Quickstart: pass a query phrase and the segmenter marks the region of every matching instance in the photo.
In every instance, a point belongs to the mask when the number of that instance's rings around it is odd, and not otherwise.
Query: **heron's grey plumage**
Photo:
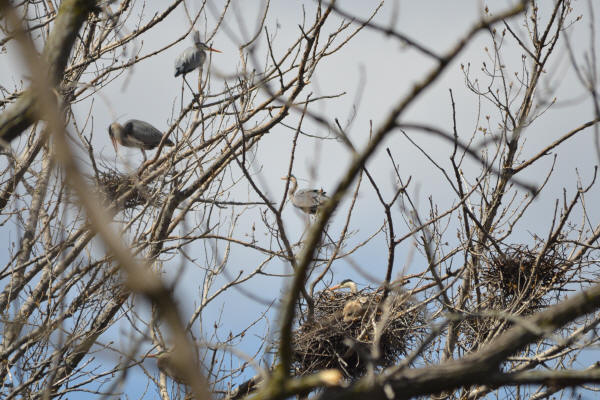
[[[192,39],[195,44],[197,44],[201,43],[200,36],[200,34],[198,30],[194,30],[192,34]]]
[[[356,283],[350,279],[345,279],[337,285],[333,287],[330,288],[330,290],[334,290],[346,288],[350,289],[351,293],[355,294],[359,292],[358,291]]]
[[[326,192],[321,189],[303,189],[297,190],[297,181],[294,175],[289,175],[291,176],[282,178],[290,181],[289,196],[292,204],[296,207],[309,214],[315,214],[319,209],[329,198],[326,196]]]
[[[183,74],[184,75],[192,71],[202,65],[206,58],[206,54],[204,50],[200,50],[196,47],[188,47],[185,51],[178,56],[175,62],[175,72],[174,76],[176,77]]]
[[[145,154],[144,150],[148,150],[156,148],[160,143],[163,136],[162,132],[147,122],[139,120],[131,119],[122,125],[116,122],[112,123],[109,127],[109,134],[116,152],[117,150],[117,143],[123,146],[130,147],[135,147],[141,149],[145,158]],[[174,144],[171,140],[166,139],[164,144],[167,146],[174,146]]]
[[[174,76],[184,75],[203,65],[206,58],[206,50],[210,51],[219,52],[221,51],[212,48],[200,41],[200,35],[198,31],[194,31],[193,36],[194,46],[186,48],[175,60],[175,72]]]

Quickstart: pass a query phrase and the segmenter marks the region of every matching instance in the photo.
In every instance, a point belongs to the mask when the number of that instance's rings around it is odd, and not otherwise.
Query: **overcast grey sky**
[[[368,139],[370,123],[377,127],[392,107],[424,77],[433,63],[421,54],[378,32],[363,30],[342,49],[320,65],[309,86],[315,96],[347,93],[341,97],[313,104],[312,111],[343,124],[351,118],[349,136],[360,149]],[[187,38],[168,50],[136,65],[97,93],[75,106],[78,122],[83,122],[91,109],[94,151],[110,162],[118,162],[107,135],[108,125],[115,120],[144,119],[164,132],[180,108],[182,80],[173,76],[174,58],[192,42]],[[477,128],[477,115],[491,115],[491,128],[496,127],[497,112],[488,104],[479,105],[477,97],[466,88],[461,64],[470,64],[473,77],[481,76],[482,62],[488,60],[485,49],[491,47],[488,34],[480,33],[437,82],[413,104],[401,121],[427,123],[448,132],[452,131],[452,112],[448,89],[453,90],[459,136],[466,143]],[[394,28],[437,52],[442,54],[479,20],[484,3],[477,1],[423,1],[385,2],[373,21],[383,25],[389,24],[395,7],[398,11]],[[458,201],[441,173],[398,131],[391,136],[367,165],[382,187],[385,196],[390,196],[394,185],[393,171],[384,149],[390,149],[405,181],[411,178],[409,189],[423,212],[427,212],[429,195],[442,212]],[[557,104],[527,129],[521,159],[534,154],[568,131],[594,118],[590,101],[576,101],[582,92],[564,51],[549,66],[548,83],[556,92]],[[550,228],[549,216],[564,187],[572,194],[576,189],[578,170],[585,183],[590,180],[598,160],[591,129],[566,143],[561,149],[545,192],[514,232],[515,240],[531,241],[531,232],[544,237]],[[350,154],[335,140],[322,141],[300,136],[294,171],[302,187],[311,185],[331,191],[350,162]],[[256,155],[255,171],[261,175],[258,181],[275,202],[281,199],[285,183],[279,178],[287,172],[293,130],[278,125],[261,143]],[[298,34],[303,6],[312,17],[314,3],[273,0],[265,26],[274,37],[274,52],[283,52]],[[245,327],[266,307],[234,290],[223,300],[214,303],[205,319],[209,325],[223,311],[223,334]],[[224,79],[237,73],[240,63],[238,41],[221,29],[209,42],[223,53],[212,55],[210,93],[224,90]],[[181,6],[176,12],[129,47],[128,54],[114,55],[120,58],[130,57],[137,48],[143,56],[169,43],[189,29],[189,22]],[[357,232],[349,245],[358,243],[376,231],[384,221],[383,212],[370,185],[364,181],[351,228]],[[380,237],[351,256],[352,260],[381,280],[385,276],[384,237]],[[418,132],[409,133],[442,167],[448,167],[452,146],[436,137]],[[576,53],[580,56],[590,45],[586,2],[577,1],[572,16],[583,14],[584,18],[568,31]],[[245,287],[267,300],[278,300],[288,281],[266,277],[251,280]],[[177,296],[187,317],[195,307],[187,301],[190,293],[197,293],[199,275],[191,269],[178,286]],[[10,49],[0,56],[0,84],[10,88],[18,81],[19,61],[10,55]],[[256,260],[248,256],[244,248],[233,248],[228,265],[230,274],[251,268]],[[376,1],[340,1],[339,6],[351,14],[365,19],[374,9]],[[541,183],[552,165],[552,156],[548,156],[519,179],[537,185]],[[254,32],[259,2],[234,0],[233,4],[247,20],[247,29]],[[502,49],[505,66],[512,73],[521,69],[521,50],[511,42]],[[296,241],[300,239],[305,219],[288,204],[283,215]],[[351,275],[360,284],[378,285],[354,272],[348,263],[341,261],[333,266],[334,282]],[[409,266],[404,266],[412,243],[407,242],[398,253],[396,271],[421,271],[420,256]],[[162,0],[147,1],[141,16],[145,21],[164,6]],[[338,233],[344,221],[346,201],[328,229],[332,236]],[[215,17],[209,14],[195,25],[204,35],[215,27]],[[242,37],[234,13],[229,12],[224,20],[236,37]],[[256,196],[245,187],[235,187],[236,200],[257,200]],[[309,121],[302,128],[310,134],[328,136],[321,126]],[[238,231],[247,232],[257,215],[240,219]],[[466,179],[472,180],[481,172],[478,165],[469,163],[473,170],[463,169]],[[251,352],[260,340],[248,334],[248,343],[240,349]],[[133,397],[145,390],[132,383],[126,389]],[[510,1],[495,1],[485,5],[502,10]],[[141,160],[137,150],[125,148],[122,154]],[[258,59],[264,61],[264,40],[259,40]],[[190,254],[201,255],[204,248],[190,246]],[[336,17],[328,22],[328,32],[341,21]],[[259,325],[253,333],[266,333],[265,325]],[[273,325],[278,305],[276,301],[271,314]],[[192,13],[197,10],[195,2],[187,2]],[[400,236],[406,232],[406,226],[398,226]],[[589,199],[600,201],[597,191]],[[591,208],[589,212],[597,218],[599,212]],[[131,343],[121,337],[123,348]],[[189,102],[190,94],[186,87],[184,94]],[[213,8],[220,9],[221,2],[216,1]]]

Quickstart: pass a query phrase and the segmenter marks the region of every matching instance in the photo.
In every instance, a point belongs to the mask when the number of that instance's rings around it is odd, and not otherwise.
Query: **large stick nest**
[[[555,246],[540,253],[543,248],[542,242],[530,249],[526,246],[513,246],[505,248],[501,254],[496,251],[491,252],[483,265],[482,276],[488,295],[495,298],[493,302],[502,307],[509,307],[521,315],[527,315],[549,304],[550,298],[549,294],[560,292],[568,281],[566,265],[567,258],[562,247]]]
[[[295,373],[300,376],[324,369],[335,368],[343,371],[348,378],[355,378],[364,374],[370,362],[377,366],[390,366],[397,362],[399,357],[406,354],[416,337],[415,333],[424,329],[424,312],[418,308],[410,310],[413,305],[405,294],[391,293],[382,305],[382,293],[366,288],[355,294],[326,291],[321,292],[315,302],[313,320],[304,322],[295,332],[293,339],[293,354]],[[378,341],[379,358],[373,360],[374,343]]]
[[[496,250],[489,252],[481,265],[481,293],[485,312],[525,316],[529,315],[550,304],[560,296],[569,280],[567,259],[564,246],[555,245],[546,249],[541,242],[531,248],[521,245],[506,247],[500,253]],[[513,324],[504,318],[492,316],[477,316],[461,321],[460,326],[466,348],[486,342],[496,334],[509,328]],[[481,309],[473,311],[478,313]]]
[[[100,189],[111,203],[115,201],[124,195],[119,208],[124,209],[131,209],[148,203],[152,204],[156,203],[152,193],[153,191],[149,186],[140,184],[139,178],[135,175],[130,175],[122,174],[114,170],[108,170],[105,172],[100,172],[98,179],[98,184]]]

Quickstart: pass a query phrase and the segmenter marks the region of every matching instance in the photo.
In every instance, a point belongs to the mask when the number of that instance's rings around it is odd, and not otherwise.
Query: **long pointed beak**
[[[333,291],[338,289],[342,286],[339,284],[335,286],[328,289],[331,291]]]
[[[214,52],[221,53],[222,53],[221,51],[207,46],[207,50]]]

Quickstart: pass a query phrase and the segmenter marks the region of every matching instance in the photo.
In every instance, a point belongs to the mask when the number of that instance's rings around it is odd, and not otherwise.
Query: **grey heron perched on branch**
[[[175,77],[182,75],[185,82],[193,93],[195,93],[185,78],[186,74],[202,66],[206,58],[206,50],[214,52],[221,53],[221,51],[212,48],[200,40],[200,34],[197,30],[193,30],[193,36],[194,46],[189,47],[175,59]]]
[[[289,180],[290,184],[289,191],[289,196],[291,201],[294,206],[309,214],[315,214],[329,198],[326,194],[326,192],[321,189],[303,189],[297,190],[297,178],[293,175],[280,178],[283,180]]]
[[[150,150],[156,148],[161,142],[163,135],[159,130],[147,122],[133,119],[127,121],[124,125],[114,122],[109,127],[109,135],[116,152],[118,152],[117,142],[122,146],[139,148],[142,152],[145,161],[146,159],[145,150]],[[171,140],[167,139],[163,142],[165,146],[175,146]]]

